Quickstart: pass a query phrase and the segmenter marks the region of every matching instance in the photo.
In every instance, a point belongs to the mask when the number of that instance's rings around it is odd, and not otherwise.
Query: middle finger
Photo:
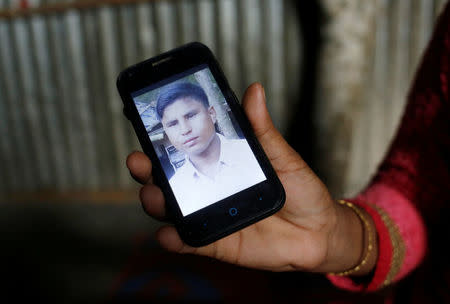
[[[153,184],[147,184],[142,187],[140,191],[140,199],[143,207],[146,213],[151,216],[159,220],[167,221],[167,216],[166,212],[164,195],[159,187]]]

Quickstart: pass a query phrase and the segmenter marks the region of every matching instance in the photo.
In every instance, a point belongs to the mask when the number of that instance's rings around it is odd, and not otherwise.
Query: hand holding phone
[[[197,254],[211,257],[242,266],[265,270],[278,271],[304,270],[318,272],[334,271],[350,268],[359,256],[347,251],[343,256],[336,247],[332,249],[329,241],[333,232],[337,226],[337,214],[343,211],[333,209],[334,204],[326,188],[298,155],[287,143],[273,125],[266,109],[263,88],[258,84],[254,84],[248,88],[243,100],[242,105],[260,142],[282,182],[286,191],[286,202],[282,209],[274,215],[204,247],[192,247],[183,242],[174,226],[170,224],[161,227],[156,234],[156,238],[163,247],[172,252]],[[165,200],[160,188],[152,183],[151,162],[143,152],[132,152],[127,159],[127,165],[134,178],[143,185],[140,196],[144,210],[151,216],[159,220],[168,221],[165,205]],[[340,256],[339,262],[332,263],[332,257],[325,257],[328,250]]]
[[[287,143],[273,125],[266,108],[264,91],[261,85],[255,83],[246,92],[242,105],[257,140],[261,145],[277,177],[275,181],[259,155],[255,154],[264,176],[276,184],[276,180],[280,180],[286,192],[286,201],[282,209],[275,213],[279,205],[279,188],[272,187],[274,198],[265,205],[255,205],[254,209],[248,209],[244,213],[247,217],[242,226],[237,229],[232,225],[241,210],[237,207],[236,214],[227,204],[227,199],[204,206],[190,207],[183,211],[180,207],[178,214],[172,208],[180,203],[171,192],[169,175],[174,177],[176,173],[167,174],[161,167],[161,160],[153,154],[137,152],[130,154],[127,160],[127,165],[133,177],[145,186],[141,190],[140,197],[146,212],[157,219],[167,220],[175,224],[162,227],[157,233],[157,238],[161,245],[171,251],[204,255],[243,266],[274,271],[305,270],[318,272],[339,271],[347,269],[357,263],[363,246],[353,240],[361,238],[361,224],[358,217],[350,211],[334,203],[326,188],[297,153]],[[160,111],[161,124],[166,128],[176,126],[181,130],[178,134],[190,134],[194,131],[188,122],[196,115],[188,110],[179,111],[173,108],[169,110],[169,119],[163,118]],[[184,229],[192,229],[179,223],[187,218],[199,232],[193,233],[199,236],[213,234],[213,240],[199,246],[197,240],[192,241]],[[173,146],[186,152],[193,148],[201,150],[200,132]],[[248,203],[244,197],[255,197],[255,187],[251,186],[238,193],[242,204]],[[209,219],[217,222],[206,222],[213,227],[212,231],[195,224]],[[253,143],[245,124],[241,122],[243,132],[253,148]],[[214,122],[214,113],[209,111],[210,107],[204,107],[206,118]],[[258,174],[252,176],[252,183],[258,185],[262,176]],[[165,177],[168,182],[161,187],[160,179]],[[191,158],[185,156],[183,167]],[[264,219],[255,216],[263,211]],[[233,112],[240,114],[235,108]],[[132,121],[135,127],[138,123]],[[214,133],[209,129],[209,134]],[[226,231],[226,236],[221,232]]]

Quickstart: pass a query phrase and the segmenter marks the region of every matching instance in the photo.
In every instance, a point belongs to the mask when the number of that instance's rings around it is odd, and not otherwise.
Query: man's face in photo
[[[204,152],[209,146],[214,138],[215,132],[216,113],[213,107],[206,108],[202,102],[190,97],[183,97],[176,100],[165,108],[162,115],[161,122],[166,133],[172,144],[179,150],[184,152],[189,155],[198,155]]]

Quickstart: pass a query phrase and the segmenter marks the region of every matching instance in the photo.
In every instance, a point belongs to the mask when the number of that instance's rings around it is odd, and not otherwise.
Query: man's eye
[[[176,125],[177,123],[177,121],[171,121],[173,122],[169,122],[167,125],[168,127],[172,127]]]
[[[191,118],[195,116],[197,113],[195,112],[190,112],[192,113],[188,113],[186,116],[187,118]]]

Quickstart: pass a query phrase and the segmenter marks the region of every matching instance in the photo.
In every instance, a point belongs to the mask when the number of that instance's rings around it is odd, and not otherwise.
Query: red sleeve
[[[426,243],[430,240],[430,231],[434,230],[439,220],[442,225],[442,218],[439,214],[448,213],[450,198],[450,126],[449,84],[450,78],[450,3],[448,3],[439,19],[431,41],[426,51],[409,94],[406,108],[398,131],[384,160],[380,166],[377,173],[367,188],[355,198],[349,199],[368,211],[373,218],[377,228],[379,247],[379,258],[371,282],[367,284],[358,284],[349,277],[328,276],[330,280],[337,286],[345,289],[373,291],[404,277],[418,266],[434,245]]]

